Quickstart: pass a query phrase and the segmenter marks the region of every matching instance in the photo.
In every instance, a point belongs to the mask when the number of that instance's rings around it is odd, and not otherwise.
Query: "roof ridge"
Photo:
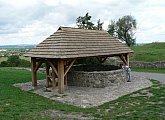
[[[69,30],[76,30],[77,32],[77,30],[81,31],[85,31],[98,32],[108,32],[104,30],[98,30],[86,29],[73,27],[68,27],[60,26],[58,30],[56,31],[60,30],[64,30],[62,31]]]

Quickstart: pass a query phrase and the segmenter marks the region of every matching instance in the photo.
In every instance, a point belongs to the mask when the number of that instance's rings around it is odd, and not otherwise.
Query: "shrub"
[[[99,60],[95,57],[88,57],[86,58],[78,59],[75,64],[80,64],[89,65],[100,64]]]

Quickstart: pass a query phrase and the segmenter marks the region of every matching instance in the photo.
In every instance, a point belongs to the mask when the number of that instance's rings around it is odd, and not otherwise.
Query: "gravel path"
[[[135,75],[133,76],[132,77],[132,82],[127,82],[117,86],[111,86],[103,88],[99,88],[81,87],[69,86],[66,88],[65,89],[65,94],[58,94],[58,93],[57,89],[52,90],[52,88],[47,89],[43,86],[45,86],[45,80],[42,80],[38,81],[38,87],[36,88],[32,87],[31,82],[25,83],[20,83],[13,85],[20,88],[23,90],[32,92],[48,98],[54,100],[73,105],[85,108],[87,107],[91,107],[100,105],[106,102],[108,102],[116,99],[122,96],[144,88],[149,87],[152,85],[152,82],[149,80],[143,77],[140,77]]]
[[[164,84],[165,84],[165,74],[157,73],[153,73],[139,72],[132,72],[133,76],[134,75],[142,77],[141,76],[151,79],[154,79],[159,81]]]

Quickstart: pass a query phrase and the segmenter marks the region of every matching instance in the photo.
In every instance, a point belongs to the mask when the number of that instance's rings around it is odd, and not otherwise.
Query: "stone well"
[[[126,71],[122,69],[117,66],[109,65],[80,65],[76,66],[73,66],[71,70],[68,74],[68,85],[72,86],[89,87],[101,88],[109,86],[112,86],[122,84],[122,83],[127,82],[127,75]]]

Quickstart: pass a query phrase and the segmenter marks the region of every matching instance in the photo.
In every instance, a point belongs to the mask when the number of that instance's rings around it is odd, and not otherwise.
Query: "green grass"
[[[0,62],[5,61],[7,61],[7,57],[0,57]]]
[[[13,86],[14,83],[26,82],[31,81],[31,72],[24,70],[17,70],[13,68],[0,68],[0,119],[3,120],[49,120],[54,119],[49,116],[42,116],[41,113],[42,112],[49,109],[61,111],[65,112],[66,114],[74,112],[80,113],[80,112],[84,114],[84,116],[88,116],[88,114],[95,117],[96,118],[104,120],[126,120],[124,119],[130,120],[134,119],[135,120],[143,119],[148,120],[161,120],[165,119],[165,85],[159,84],[159,82],[155,81],[153,81],[153,86],[149,88],[135,92],[134,94],[139,94],[142,96],[133,97],[132,94],[124,96],[118,99],[111,102],[106,103],[100,106],[91,108],[81,108],[73,106],[50,100],[41,96],[28,92],[23,91]],[[38,79],[43,79],[45,78],[45,74],[38,74]],[[153,96],[144,96],[149,93],[153,94]]]
[[[164,73],[165,75],[165,69],[163,68],[132,68],[133,71],[140,72],[144,72],[157,73]]]
[[[161,61],[165,60],[165,42],[156,42],[158,43],[154,43],[146,44],[142,46],[134,46],[130,48],[134,50],[134,54],[132,56],[130,60],[133,61],[141,61],[150,62]]]

